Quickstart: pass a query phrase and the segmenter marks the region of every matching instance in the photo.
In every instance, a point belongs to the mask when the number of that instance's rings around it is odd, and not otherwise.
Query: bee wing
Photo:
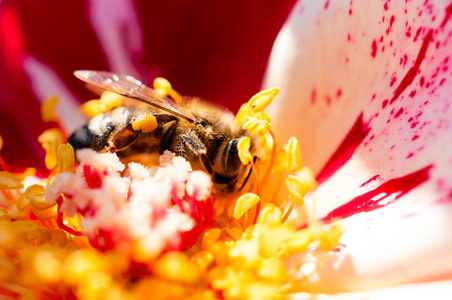
[[[150,105],[166,111],[190,122],[194,122],[196,118],[189,112],[168,98],[164,98],[161,96],[151,88],[143,84],[139,80],[127,75],[118,75],[110,72],[102,71],[82,70],[74,71],[74,75],[81,80],[94,85],[123,96],[131,98]]]

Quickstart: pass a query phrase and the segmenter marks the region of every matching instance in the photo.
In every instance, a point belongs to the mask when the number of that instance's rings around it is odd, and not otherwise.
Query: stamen
[[[247,103],[244,103],[240,108],[237,114],[236,115],[236,124],[239,125],[243,124],[248,116],[253,116],[254,114],[254,113]]]
[[[245,122],[242,127],[242,128],[246,130],[252,135],[254,135],[260,133],[262,134],[271,129],[271,125],[268,121],[264,120],[259,120],[258,118],[252,117],[246,117]]]
[[[108,91],[104,91],[101,96],[100,99],[90,100],[81,105],[80,109],[81,113],[82,113],[90,117],[93,117],[97,115],[111,110],[122,105],[124,97],[115,93]]]
[[[309,191],[315,188],[317,184],[316,182],[314,173],[307,167],[304,167],[294,175],[289,175],[286,179],[286,185],[289,191],[290,195],[294,198],[293,200],[301,205],[304,203],[303,198],[307,193]]]
[[[23,184],[21,183],[22,179],[18,176],[14,174],[4,171],[0,171],[0,188],[7,189],[19,189],[23,187]]]
[[[169,96],[177,103],[180,104],[182,99],[181,95],[174,90],[171,85],[169,81],[164,78],[160,77],[156,77],[154,81],[153,86],[157,93],[164,97]]]
[[[240,138],[237,144],[238,152],[239,157],[243,165],[246,165],[253,161],[253,157],[250,152],[250,138],[246,136],[241,138]]]
[[[0,207],[0,222],[9,222],[11,221],[11,217],[10,217],[6,208],[2,207]]]
[[[74,229],[64,224],[64,218],[63,213],[61,210],[61,206],[63,202],[63,198],[61,196],[56,200],[58,213],[57,214],[57,223],[58,227],[72,235],[76,236],[80,236],[85,235],[83,232],[74,230]]]
[[[102,112],[106,112],[111,110],[122,105],[124,97],[118,94],[108,91],[104,91],[101,96],[99,101],[100,109]]]
[[[264,186],[273,168],[274,163],[275,163],[277,151],[277,142],[276,137],[272,129],[268,129],[268,133],[269,133],[272,139],[272,151],[270,160],[270,164],[262,180],[262,186]]]
[[[283,224],[288,218],[292,212],[295,206],[296,201],[290,201],[290,206],[287,210],[282,219]],[[290,200],[292,200],[291,197],[290,195]]]
[[[57,172],[58,174],[73,169],[69,169],[75,164],[75,156],[73,147],[68,143],[59,146],[57,150],[57,161],[58,161],[57,165],[58,169]]]
[[[56,112],[56,108],[60,99],[56,96],[52,96],[46,99],[45,99],[41,106],[41,117],[44,122],[58,122],[59,118]]]
[[[52,207],[57,203],[53,202],[46,202],[44,198],[44,196],[45,188],[41,185],[35,184],[30,186],[26,189],[24,193],[25,197],[29,202],[35,210],[39,210],[40,211]]]
[[[64,138],[62,132],[58,129],[52,128],[46,130],[38,137],[38,141],[39,141],[46,152],[45,162],[47,169],[52,170],[56,165],[58,160],[57,157],[57,150],[58,146],[64,143]]]
[[[248,103],[249,106],[255,113],[260,112],[266,108],[274,99],[278,94],[279,93],[279,89],[275,88],[271,88],[271,89],[264,90],[259,92],[250,99]]]
[[[5,161],[1,155],[0,156],[0,168],[5,171],[9,171],[9,169]],[[0,152],[3,146],[3,139],[1,135],[0,136]]]
[[[298,171],[300,170],[302,165],[301,163],[301,159],[298,140],[294,137],[291,137],[286,145],[283,147],[286,153],[286,168],[288,172],[291,172],[294,168]]]
[[[246,193],[238,198],[235,206],[233,216],[235,219],[239,219],[248,211],[255,205],[260,202],[260,197],[257,195],[253,193]]]

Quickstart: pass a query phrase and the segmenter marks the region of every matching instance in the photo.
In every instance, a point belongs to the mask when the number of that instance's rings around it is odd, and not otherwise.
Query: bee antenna
[[[253,169],[251,166],[249,169],[249,171],[242,185],[238,190],[239,191],[241,191],[244,187],[251,176]],[[254,156],[253,159],[254,164],[256,163],[257,157],[258,156]]]

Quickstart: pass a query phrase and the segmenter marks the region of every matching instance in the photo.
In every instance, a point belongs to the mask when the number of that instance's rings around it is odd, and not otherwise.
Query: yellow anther
[[[197,264],[189,259],[185,253],[179,252],[170,252],[163,255],[154,265],[154,272],[162,278],[179,282],[191,284],[197,283],[201,275],[201,271]]]
[[[42,281],[47,282],[54,282],[60,279],[60,272],[61,264],[59,260],[55,257],[53,253],[43,250],[45,251],[39,251],[35,256],[34,267],[36,273]]]
[[[48,235],[48,231],[46,228],[40,227],[38,227],[31,230],[27,230],[25,233],[25,238],[28,240],[34,240],[39,244],[43,244],[47,239]]]
[[[3,207],[0,207],[0,222],[3,221],[7,222],[11,221],[11,216],[9,216],[7,209]]]
[[[57,150],[58,170],[57,172],[60,173],[68,170],[72,170],[70,169],[75,163],[75,156],[73,148],[69,143],[67,143],[59,146]]]
[[[253,110],[249,107],[248,103],[246,103],[242,105],[238,112],[236,116],[236,121],[237,125],[239,125],[245,122],[246,117],[250,116],[254,116],[254,114]]]
[[[284,145],[284,149],[286,153],[286,168],[288,172],[291,172],[295,168],[298,172],[301,168],[301,159],[298,140],[294,137],[291,137],[288,142],[288,143]]]
[[[269,225],[276,225],[281,223],[282,217],[282,211],[277,207],[271,204],[269,204],[262,209],[259,215],[258,220],[257,222]]]
[[[136,131],[140,130],[144,132],[152,132],[158,125],[156,118],[153,115],[149,114],[143,114],[145,115],[141,115],[134,120],[133,120],[132,124],[132,128]]]
[[[271,284],[266,283],[262,283],[258,283],[252,284],[248,286],[247,291],[247,298],[245,299],[252,300],[273,300],[283,298],[285,297],[280,297],[280,289],[279,285],[275,283]]]
[[[56,96],[52,96],[46,99],[45,99],[41,106],[41,116],[43,121],[46,122],[53,122],[51,121],[57,122],[58,120],[58,116],[56,112],[56,108],[60,99]]]
[[[253,160],[253,157],[250,152],[250,137],[241,137],[243,138],[239,139],[238,144],[237,143],[239,157],[243,165],[247,165],[249,163]]]
[[[25,178],[29,176],[37,174],[36,173],[36,169],[31,167],[27,168],[26,168],[24,172],[21,174],[17,176],[19,176],[24,179]]]
[[[1,135],[0,136],[0,151],[2,149],[3,145],[3,139]]]
[[[112,297],[104,296],[107,292],[107,289],[111,291],[112,285],[112,279],[110,275],[105,272],[97,271],[99,270],[95,270],[85,275],[87,276],[80,278],[79,287],[77,291],[77,296],[81,299],[100,299],[105,298],[109,299]]]
[[[90,117],[93,117],[101,113],[112,110],[112,109],[122,105],[124,97],[118,94],[108,91],[104,91],[99,99],[91,100],[86,102],[80,107],[80,111],[84,114]]]
[[[309,245],[312,241],[312,238],[310,234],[305,230],[301,230],[294,232],[291,238],[287,241],[282,244],[281,247],[285,255],[289,255],[294,253],[298,253],[305,250]]]
[[[258,120],[270,122],[271,118],[269,113],[262,111],[263,112],[256,113],[255,116]]]
[[[35,184],[28,187],[25,192],[25,196],[35,210],[42,210],[46,209],[55,205],[55,203],[51,203],[45,202],[44,195],[45,189],[42,185]]]
[[[132,242],[132,247],[133,259],[138,262],[144,262],[151,261],[161,254],[164,246],[162,242],[158,241],[158,242],[148,239],[144,238]]]
[[[158,77],[154,79],[153,86],[154,90],[162,96],[165,97],[169,95],[172,89],[172,87],[170,83],[167,79],[160,77]]]
[[[57,205],[55,205],[46,209],[40,210],[35,209],[33,212],[39,219],[44,220],[48,220],[55,219],[57,216],[58,212]]]
[[[123,99],[124,97],[118,94],[108,91],[104,91],[101,96],[100,99],[100,110],[103,112],[109,111],[113,109],[114,108],[121,106],[123,103]]]
[[[240,218],[249,210],[260,201],[260,197],[253,193],[246,193],[238,198],[234,209],[233,216],[236,220]]]
[[[100,102],[99,100],[90,100],[81,105],[79,109],[81,113],[82,113],[90,117],[93,117],[101,113],[102,113]]]
[[[63,279],[66,282],[70,284],[75,284],[80,281],[80,279],[95,270],[102,271],[105,267],[101,255],[93,250],[79,250],[71,253],[69,257],[66,260],[62,270],[65,275]]]
[[[202,238],[201,249],[206,250],[210,250],[210,248],[219,238],[221,234],[221,229],[217,228],[214,228],[207,230],[204,234]]]
[[[56,165],[58,160],[57,159],[57,150],[58,146],[64,142],[63,135],[59,129],[54,128],[48,129],[44,131],[44,133],[39,136],[38,140],[41,144],[41,146],[45,149],[46,153],[45,162],[46,166],[49,170],[53,169]]]
[[[278,94],[279,93],[279,89],[275,88],[264,90],[256,94],[249,100],[248,104],[251,109],[256,113],[261,111],[265,109],[273,100]]]
[[[316,187],[317,183],[316,182],[314,173],[307,167],[304,167],[294,175],[289,175],[286,179],[286,185],[289,191],[290,195],[294,198],[293,200],[300,204],[303,204],[303,198],[308,191],[312,190]]]
[[[159,94],[164,97],[169,96],[173,99],[178,103],[179,103],[182,97],[173,89],[169,81],[164,78],[160,77],[156,77],[153,83],[153,87],[155,91]]]
[[[319,248],[323,249],[328,251],[333,249],[337,245],[338,241],[341,236],[343,232],[342,228],[339,224],[335,224],[328,229],[325,229],[322,223],[316,222],[311,224],[307,229],[312,238],[313,239],[319,241]]]
[[[262,266],[260,268],[258,272],[259,277],[262,278],[278,282],[285,281],[287,278],[287,273],[285,269],[281,260],[275,257],[271,257],[266,259],[265,258],[262,262]]]
[[[27,198],[25,193],[21,194],[17,201],[17,207],[19,211],[23,211],[24,209],[30,205],[30,202],[28,198]]]
[[[52,228],[54,229],[50,229],[50,232],[52,240],[59,244],[62,248],[63,247],[69,242],[66,232],[58,228]]]
[[[19,189],[23,187],[23,184],[21,183],[22,179],[20,176],[4,171],[0,171],[0,188],[9,189]]]
[[[208,268],[210,264],[214,261],[214,257],[212,253],[208,251],[200,251],[191,257],[191,260],[196,263],[200,268],[204,270]]]
[[[13,200],[8,203],[8,209],[7,207],[8,215],[12,218],[10,219],[22,220],[27,219],[30,217],[30,213],[29,210],[25,210],[21,211],[18,209],[18,205],[17,201]]]
[[[270,129],[271,129],[271,125],[268,121],[264,120],[260,120],[254,117],[246,117],[246,120],[242,127],[243,129],[248,130],[248,132],[252,135],[259,133],[264,133]]]
[[[341,237],[344,231],[341,227],[340,224],[334,224],[320,239],[319,247],[323,249],[328,251],[333,249],[338,243],[339,238]]]
[[[259,253],[264,257],[268,258],[274,256],[279,256],[284,253],[281,252],[282,248],[281,245],[285,242],[291,239],[295,231],[293,227],[288,226],[284,224],[280,225],[272,226],[265,226],[261,232],[259,236]]]

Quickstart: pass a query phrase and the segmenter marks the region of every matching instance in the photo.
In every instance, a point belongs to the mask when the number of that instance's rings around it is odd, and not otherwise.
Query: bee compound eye
[[[200,125],[200,126],[204,127],[210,124],[210,122],[203,118],[199,118],[201,119],[197,119],[195,122],[196,125]]]

